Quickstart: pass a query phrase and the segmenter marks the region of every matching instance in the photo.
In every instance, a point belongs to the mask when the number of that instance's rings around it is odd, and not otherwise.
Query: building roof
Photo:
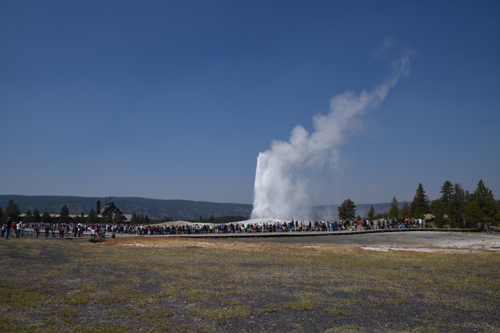
[[[117,213],[115,212],[120,212],[123,216],[123,212],[118,208],[114,205],[114,202],[110,202],[105,205],[98,214],[102,216],[102,215],[106,215],[110,213],[113,214]]]

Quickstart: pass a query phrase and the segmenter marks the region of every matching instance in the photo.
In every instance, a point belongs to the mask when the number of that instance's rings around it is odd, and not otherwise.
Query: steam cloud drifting
[[[379,105],[385,98],[390,88],[396,84],[401,76],[409,75],[409,52],[399,60],[393,63],[393,71],[387,80],[368,93],[365,89],[359,94],[349,91],[333,97],[330,101],[330,113],[326,115],[320,114],[313,117],[314,132],[310,135],[301,125],[297,125],[292,131],[288,142],[273,140],[270,149],[258,155],[254,190],[254,200],[251,218],[295,219],[307,217],[309,208],[308,179],[304,172],[307,168],[317,165],[322,165],[327,162],[334,163],[338,161],[339,155],[339,148],[342,144],[346,135],[359,127],[361,117]]]

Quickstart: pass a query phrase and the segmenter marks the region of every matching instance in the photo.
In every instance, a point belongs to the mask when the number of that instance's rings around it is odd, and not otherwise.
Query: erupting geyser
[[[308,179],[304,174],[304,170],[316,165],[321,165],[328,161],[337,162],[339,154],[339,148],[343,142],[346,135],[359,127],[360,117],[379,105],[386,96],[390,88],[394,86],[402,75],[409,75],[409,53],[393,64],[393,72],[387,80],[369,92],[365,90],[358,94],[349,91],[332,98],[330,102],[330,111],[327,115],[319,114],[313,117],[314,132],[310,134],[301,125],[297,125],[291,132],[289,142],[273,140],[270,149],[258,155],[254,189],[254,200],[251,218],[294,219],[307,217],[309,208]]]

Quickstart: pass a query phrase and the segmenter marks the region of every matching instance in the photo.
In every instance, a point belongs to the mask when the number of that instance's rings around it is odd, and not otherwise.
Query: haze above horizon
[[[142,197],[217,202],[252,203],[258,153],[268,150],[273,140],[287,141],[297,124],[312,133],[314,115],[327,114],[331,98],[347,91],[370,91],[391,73],[391,63],[405,50],[412,50],[410,75],[399,80],[378,107],[362,118],[357,131],[342,143],[337,164],[307,171],[323,185],[310,195],[312,205],[339,204],[348,197],[356,203],[386,203],[394,197],[411,202],[420,182],[431,200],[439,197],[439,189],[446,179],[472,192],[481,178],[496,196],[500,196],[500,155],[497,148],[500,141],[500,61],[500,3],[456,1],[404,3],[396,1],[377,3],[314,1],[233,2],[155,1],[1,1],[0,6],[0,62],[0,100],[2,159],[0,166],[0,194]]]

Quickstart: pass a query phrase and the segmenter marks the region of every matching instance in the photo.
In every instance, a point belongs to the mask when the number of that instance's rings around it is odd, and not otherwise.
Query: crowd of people
[[[353,221],[348,220],[326,221],[288,221],[269,221],[263,222],[247,221],[222,224],[212,224],[202,223],[198,224],[188,223],[153,225],[104,224],[58,223],[33,223],[11,222],[9,217],[7,223],[2,226],[2,237],[8,239],[10,235],[17,238],[24,237],[25,229],[29,231],[29,237],[38,238],[41,232],[45,238],[82,237],[85,232],[90,233],[91,238],[103,238],[108,231],[113,238],[117,234],[152,235],[197,234],[224,233],[259,233],[282,232],[308,232],[337,231],[350,230],[354,231],[380,229],[413,228],[423,228],[426,224],[420,219],[412,219],[390,220],[384,219],[371,221],[367,220]]]

